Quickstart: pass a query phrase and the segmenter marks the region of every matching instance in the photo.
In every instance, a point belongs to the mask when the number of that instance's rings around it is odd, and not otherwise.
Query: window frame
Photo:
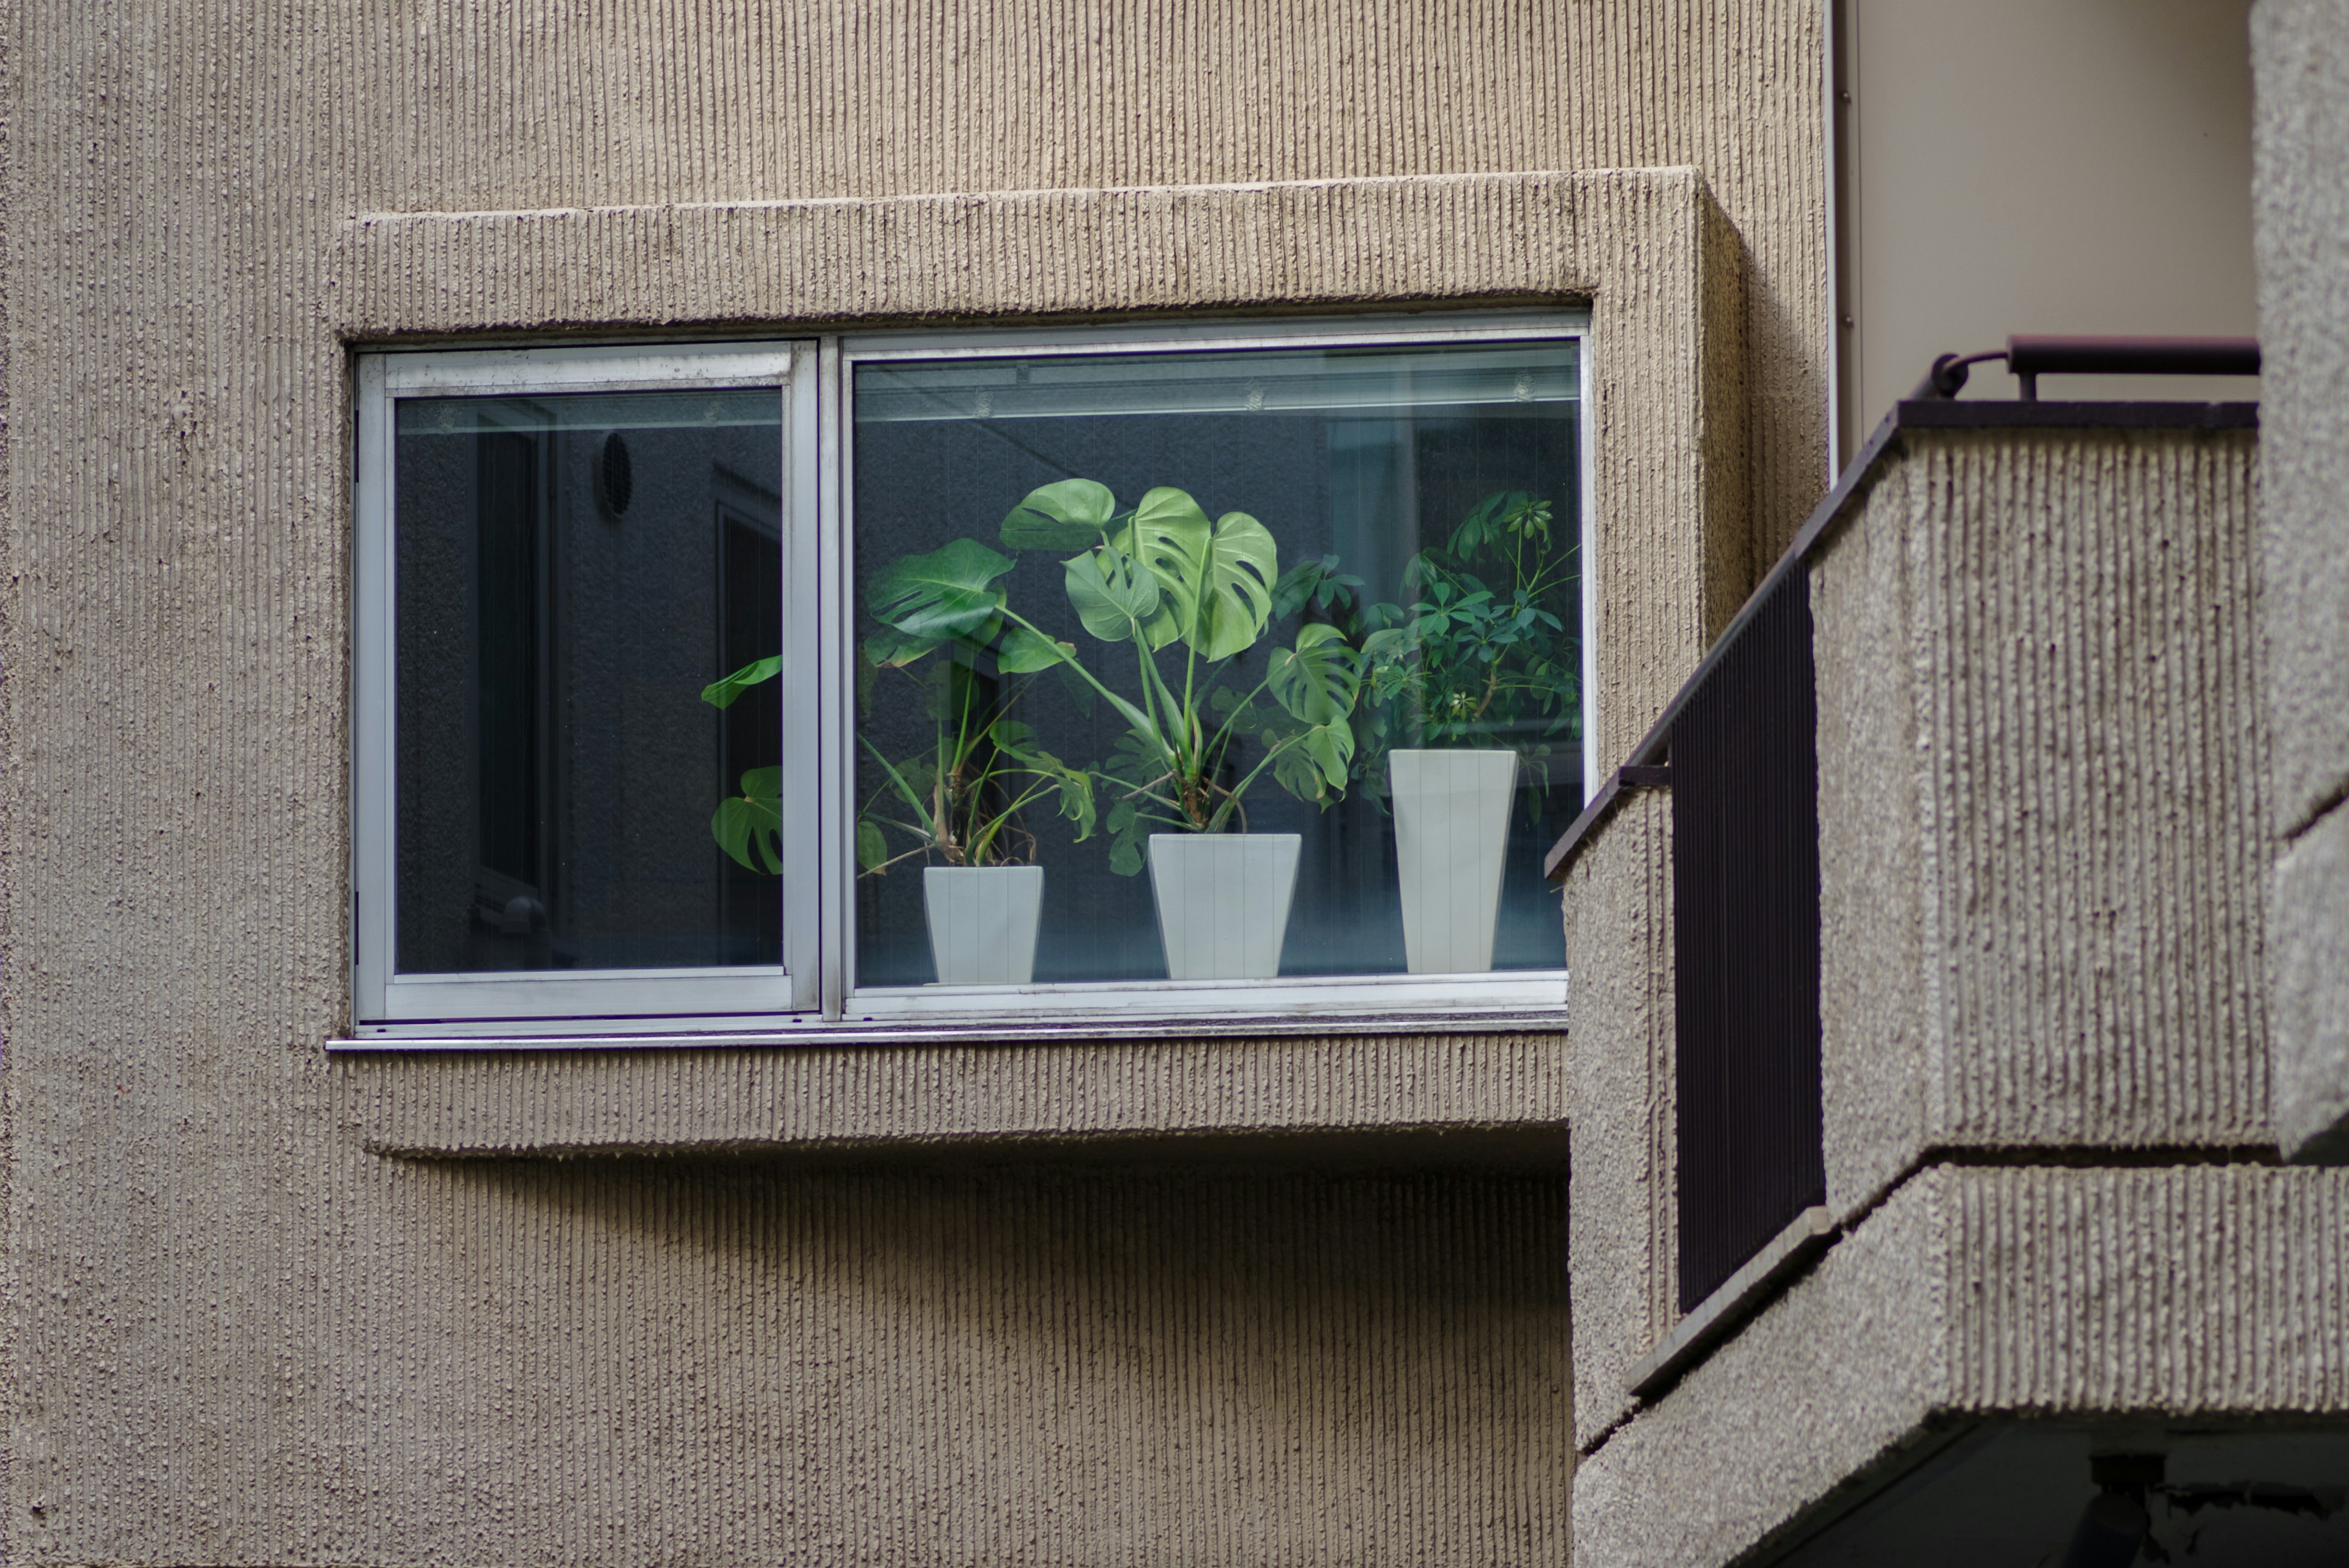
[[[397,887],[395,403],[398,398],[523,395],[774,386],[781,406],[783,542],[781,726],[786,753],[812,756],[816,743],[815,660],[814,465],[804,458],[813,442],[817,392],[813,341],[369,353],[357,362],[355,510],[353,950],[355,1021],[360,1028],[421,1026],[431,1032],[496,1030],[559,1020],[567,1030],[730,1026],[813,1010],[819,961],[810,889],[784,888],[782,965],[644,971],[495,971],[401,975],[393,970]],[[814,790],[793,786],[787,769],[781,807],[786,835],[812,843],[819,831]]]
[[[760,341],[371,351],[358,358],[353,844],[355,1031],[364,1037],[452,1036],[483,1040],[851,1033],[894,1025],[991,1032],[1040,1023],[1124,1029],[1153,1020],[1358,1029],[1370,1020],[1489,1018],[1546,1012],[1565,1005],[1566,971],[1503,971],[1475,978],[1397,975],[1295,976],[1252,981],[1123,981],[999,986],[855,987],[854,731],[854,369],[861,364],[898,360],[1280,348],[1573,340],[1578,348],[1584,784],[1586,800],[1596,774],[1593,412],[1589,311],[1566,307],[990,328],[874,330]],[[393,400],[758,385],[771,379],[783,399],[784,869],[782,968],[401,976],[391,972],[394,883]]]

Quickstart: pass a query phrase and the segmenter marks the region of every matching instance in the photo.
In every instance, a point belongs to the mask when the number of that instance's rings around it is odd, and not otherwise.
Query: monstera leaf
[[[1293,649],[1280,649],[1273,655],[1268,672],[1268,682],[1275,699],[1295,718],[1308,725],[1326,725],[1347,718],[1355,706],[1361,681],[1358,660],[1337,628],[1314,622],[1299,628]]]
[[[1355,750],[1354,738],[1350,727],[1342,718],[1310,727],[1275,759],[1273,769],[1276,780],[1299,798],[1327,804],[1332,791],[1343,792]]]
[[[1012,559],[976,541],[961,537],[929,554],[901,558],[884,569],[867,590],[872,613],[907,642],[927,641],[933,646],[958,636],[986,642],[999,629],[1006,595],[994,585],[1016,565]]]
[[[715,842],[732,858],[750,871],[778,876],[782,868],[780,855],[780,801],[781,769],[778,766],[748,771],[741,777],[743,794],[722,800],[709,824]]]
[[[1173,617],[1167,612],[1161,577],[1116,543],[1084,552],[1064,562],[1066,593],[1087,632],[1107,642],[1124,641],[1140,635],[1153,651],[1173,639],[1176,628]]]
[[[1212,524],[1191,495],[1170,486],[1148,491],[1114,544],[1145,564],[1164,587],[1176,633],[1201,656],[1213,662],[1232,657],[1255,643],[1270,618],[1274,587],[1279,577],[1277,544],[1263,524],[1245,513],[1227,513]]]
[[[997,650],[999,670],[1005,675],[1028,674],[1072,662],[1077,653],[1073,644],[1057,641],[1030,628],[1017,625],[1008,628]]]
[[[703,689],[700,700],[720,709],[729,708],[744,691],[775,678],[782,668],[780,655],[756,660]]]
[[[1007,514],[999,530],[999,542],[1008,549],[1042,549],[1055,552],[1087,548],[1100,540],[1115,515],[1115,499],[1108,487],[1090,479],[1073,478],[1036,488]]]

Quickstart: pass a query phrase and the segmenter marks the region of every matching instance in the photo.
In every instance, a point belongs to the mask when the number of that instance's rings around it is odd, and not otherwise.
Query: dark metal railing
[[[1816,700],[1807,572],[1782,576],[1681,708],[1670,740],[1673,851],[1680,1303],[1692,1310],[1825,1192],[1819,1013],[1820,929]]]
[[[2018,379],[2020,400],[2037,401],[2039,376],[2053,374],[2205,375],[2251,376],[2261,373],[2261,358],[2256,337],[2116,337],[2012,335],[2005,348],[1962,355],[1941,354],[1909,397],[1916,400],[1952,399],[1967,383],[1971,365],[2001,360]]]

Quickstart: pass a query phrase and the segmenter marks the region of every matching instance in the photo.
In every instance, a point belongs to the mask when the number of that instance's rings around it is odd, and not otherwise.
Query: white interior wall
[[[2254,335],[2258,327],[2251,238],[2248,0],[1834,0],[1845,102],[1839,103],[1843,459],[1940,354],[2000,348],[2010,333]],[[2043,382],[2044,398],[2241,398],[2257,396],[2251,379],[2066,377]],[[2017,384],[1996,365],[1977,370],[1965,396],[2012,398]]]

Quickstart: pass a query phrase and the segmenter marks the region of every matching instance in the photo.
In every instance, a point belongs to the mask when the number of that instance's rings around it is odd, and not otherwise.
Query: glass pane
[[[859,650],[857,984],[868,986],[1252,978],[1562,968],[1560,913],[1539,857],[1581,805],[1578,365],[1571,341],[1458,347],[1038,357],[871,364],[854,371],[854,526]]]
[[[395,496],[397,689],[397,955],[402,973],[780,965],[781,909],[773,811],[781,740],[779,683],[771,677],[734,691],[721,678],[781,652],[781,395],[767,389],[399,400],[397,406]]]

